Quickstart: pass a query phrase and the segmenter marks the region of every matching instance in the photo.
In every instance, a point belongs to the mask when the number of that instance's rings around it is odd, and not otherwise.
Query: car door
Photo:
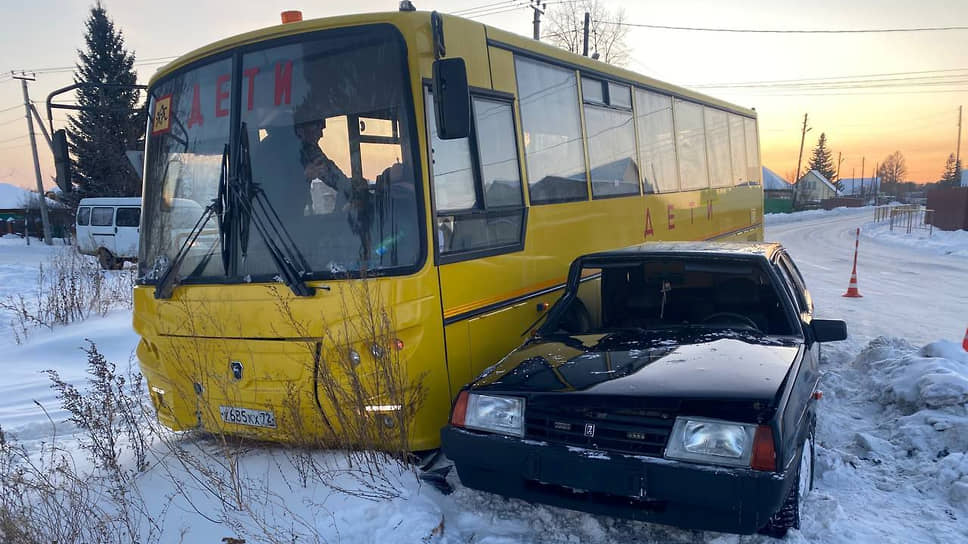
[[[140,216],[141,209],[137,207],[118,207],[115,216],[115,246],[116,250],[115,255],[119,257],[130,258],[137,257],[139,236]]]
[[[89,234],[92,241],[92,247],[95,252],[100,248],[104,248],[111,252],[112,256],[116,253],[115,246],[115,235],[114,218],[115,208],[112,206],[93,206],[91,212]]]

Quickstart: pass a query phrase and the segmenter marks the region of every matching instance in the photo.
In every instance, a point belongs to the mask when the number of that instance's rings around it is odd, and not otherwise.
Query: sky
[[[906,158],[909,180],[922,182],[939,180],[948,154],[955,152],[958,134],[958,107],[968,101],[968,30],[901,33],[817,34],[714,33],[633,27],[626,38],[631,51],[628,69],[668,82],[683,85],[758,111],[763,164],[789,180],[796,169],[804,113],[810,114],[803,161],[824,132],[835,156],[842,155],[840,177],[870,176],[875,164],[898,149]],[[743,29],[857,29],[968,26],[968,2],[958,0],[679,0],[604,0],[609,9],[624,8],[626,22],[657,25]],[[103,0],[102,4],[124,34],[127,46],[137,54],[139,79],[143,83],[168,59],[225,37],[278,23],[281,10],[300,9],[306,18],[397,9],[397,0],[357,0],[351,3],[290,0],[172,0],[149,2],[134,0]],[[92,0],[0,0],[0,71],[71,67],[83,42],[83,25]],[[24,114],[21,82],[7,78],[0,80],[0,181],[36,187]],[[915,87],[897,87],[859,88],[854,84],[835,90],[797,86],[713,87],[726,84],[883,75],[864,80],[905,78],[905,83],[932,83]],[[523,0],[506,0],[507,11],[476,17],[477,21],[530,37],[532,13]],[[42,102],[50,91],[73,82],[69,70],[40,72],[29,86],[31,98]],[[414,1],[418,9],[452,12],[499,2],[495,0]],[[39,155],[45,187],[52,187],[53,159],[38,132]],[[55,113],[55,128],[64,127],[64,112]]]

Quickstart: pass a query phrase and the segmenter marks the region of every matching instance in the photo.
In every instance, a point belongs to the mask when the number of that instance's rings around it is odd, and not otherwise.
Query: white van
[[[81,199],[76,216],[77,249],[80,253],[97,256],[100,266],[105,269],[120,269],[125,261],[136,262],[138,254],[141,207],[141,197],[102,197]]]

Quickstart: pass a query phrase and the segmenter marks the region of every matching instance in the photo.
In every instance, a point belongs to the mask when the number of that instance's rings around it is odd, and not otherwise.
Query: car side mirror
[[[463,138],[468,136],[470,132],[470,100],[467,79],[466,67],[463,58],[456,57],[436,60],[433,64],[433,86],[432,90],[435,110],[435,120],[438,137],[445,140]]]
[[[847,337],[847,330],[846,323],[841,320],[833,320],[813,319],[810,325],[813,331],[814,339],[819,343],[845,340]]]

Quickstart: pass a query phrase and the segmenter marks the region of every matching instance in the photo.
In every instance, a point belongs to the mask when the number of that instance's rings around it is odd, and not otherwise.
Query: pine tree
[[[946,161],[944,172],[940,181],[939,182],[939,186],[944,187],[959,187],[961,179],[961,162],[955,158],[955,154],[950,154]]]
[[[75,159],[73,183],[77,185],[76,199],[89,196],[137,196],[141,194],[141,181],[125,153],[136,148],[143,135],[145,123],[143,111],[136,109],[138,102],[138,91],[130,86],[137,82],[133,68],[135,53],[126,51],[122,33],[108,16],[99,1],[91,8],[90,15],[85,24],[86,50],[78,50],[79,59],[74,76],[75,83],[91,82],[124,86],[120,87],[90,87],[77,89],[77,105],[93,109],[79,111],[70,117],[68,127],[70,150]]]
[[[825,133],[821,133],[817,145],[814,149],[808,163],[808,170],[815,170],[822,175],[829,181],[839,190],[843,190],[842,183],[837,178],[835,165],[833,164],[832,153],[828,147]]]

